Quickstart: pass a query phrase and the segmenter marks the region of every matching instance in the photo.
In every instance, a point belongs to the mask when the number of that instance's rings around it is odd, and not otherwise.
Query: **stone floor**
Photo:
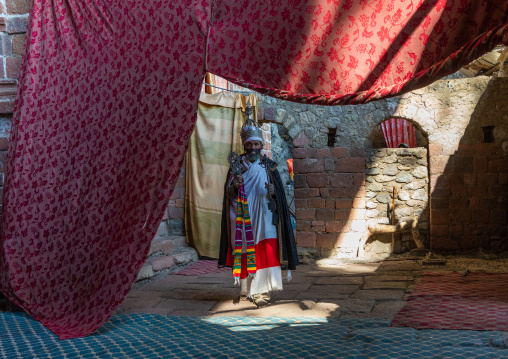
[[[292,280],[284,283],[284,291],[272,293],[272,303],[266,308],[257,309],[251,302],[238,301],[238,287],[233,285],[232,275],[230,271],[199,276],[170,275],[166,278],[133,288],[123,303],[118,309],[117,313],[147,313],[169,315],[202,316],[210,317],[225,316],[274,317],[366,318],[392,319],[405,303],[407,296],[423,273],[422,264],[415,260],[384,260],[379,263],[347,263],[327,260],[307,265],[300,265],[292,274]]]

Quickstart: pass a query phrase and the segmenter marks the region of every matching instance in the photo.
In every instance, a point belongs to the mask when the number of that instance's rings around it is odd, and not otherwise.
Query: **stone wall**
[[[506,196],[508,137],[506,110],[508,96],[507,79],[492,79],[488,77],[441,80],[421,89],[397,97],[356,106],[323,107],[299,104],[263,97],[260,102],[266,119],[283,125],[293,139],[297,228],[297,241],[299,246],[312,249],[324,255],[354,256],[357,251],[358,240],[366,231],[368,199],[365,184],[367,166],[366,153],[374,146],[372,134],[382,121],[389,117],[400,117],[411,121],[423,136],[419,141],[430,150],[428,155],[430,178],[430,202],[421,214],[430,212],[430,236],[427,240],[432,249],[465,249],[497,242],[498,248],[507,242]],[[482,127],[494,124],[495,144],[481,143]],[[328,146],[329,129],[336,130],[335,145]],[[484,95],[494,90],[495,94]]]
[[[383,149],[367,149],[366,172],[366,214],[367,222],[373,222],[385,224],[392,224],[394,186],[396,187],[395,208],[395,224],[408,219],[417,219],[420,232],[428,246],[429,223],[428,208],[429,179],[428,172],[427,150],[423,148],[394,149],[387,148]],[[405,251],[416,248],[411,236],[405,236],[398,250]]]

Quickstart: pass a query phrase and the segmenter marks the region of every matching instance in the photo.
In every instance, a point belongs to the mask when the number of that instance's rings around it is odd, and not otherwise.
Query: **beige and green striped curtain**
[[[253,115],[256,120],[257,98],[252,94],[247,97],[241,94],[226,92],[221,92],[216,94],[201,93],[195,129],[191,137],[186,158],[186,185],[185,208],[185,223],[187,242],[197,250],[200,256],[218,258],[220,242],[221,218],[224,183],[229,166],[227,159],[229,153],[232,149],[240,153],[244,152],[240,137],[240,130],[244,120],[243,111],[248,99],[253,107]]]

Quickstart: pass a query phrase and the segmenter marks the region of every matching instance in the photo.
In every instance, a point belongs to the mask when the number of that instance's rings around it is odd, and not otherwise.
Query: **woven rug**
[[[508,331],[508,273],[500,273],[492,274],[479,272],[466,275],[458,273],[428,273],[424,276],[411,294],[409,300],[392,322],[392,326],[401,327],[410,327],[418,329],[434,328],[439,329],[493,330]]]
[[[213,273],[218,273],[227,271],[231,272],[231,268],[218,268],[217,260],[200,260],[177,272],[171,273],[174,275],[185,275],[190,276],[197,275],[201,275]]]
[[[245,359],[268,358],[349,358],[354,359],[443,358],[452,359],[475,358],[508,358],[506,332],[491,332],[427,330],[418,331],[411,328],[389,328],[389,321],[380,319],[351,319],[329,320],[322,318],[278,318],[228,317],[206,318],[144,314],[128,314],[116,315],[95,332],[87,337],[61,340],[38,322],[23,313],[0,313],[0,358],[44,359],[49,358],[170,358],[189,359],[194,358]]]

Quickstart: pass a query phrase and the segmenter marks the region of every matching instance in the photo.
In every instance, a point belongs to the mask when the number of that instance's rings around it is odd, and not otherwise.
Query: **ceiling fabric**
[[[443,75],[451,72],[497,43],[506,41],[507,3],[497,1],[423,1],[401,0],[351,1],[262,1],[216,0],[212,16],[212,0],[110,0],[64,1],[34,0],[29,22],[7,161],[2,212],[2,233],[0,251],[0,291],[63,339],[88,335],[105,322],[125,297],[144,261],[176,181],[195,121],[199,95],[206,70],[267,94],[295,101],[320,104],[361,103],[422,86]]]
[[[207,70],[231,81],[273,97],[298,102],[324,105],[357,104],[397,95],[429,84],[436,79],[453,73],[496,45],[508,42],[508,1],[428,0],[326,0],[248,1],[216,0],[208,51]]]

